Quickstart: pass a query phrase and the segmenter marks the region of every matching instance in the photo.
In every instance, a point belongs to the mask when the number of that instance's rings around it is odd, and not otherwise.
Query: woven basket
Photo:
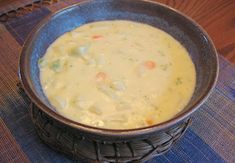
[[[89,162],[143,162],[166,152],[183,136],[186,130],[191,123],[191,117],[177,124],[172,127],[147,135],[134,139],[122,141],[114,139],[107,139],[107,137],[100,137],[100,134],[95,135],[91,135],[84,133],[77,129],[65,125],[60,122],[49,116],[36,106],[30,99],[24,91],[21,84],[18,82],[19,93],[29,104],[29,110],[31,118],[35,126],[36,131],[43,142],[45,143],[55,150],[59,152],[63,153],[67,155],[71,158],[78,161]]]
[[[30,110],[31,117],[36,128],[37,133],[44,142],[54,149],[60,152],[67,154],[71,157],[76,160],[81,160],[87,162],[134,162],[142,162],[150,159],[156,156],[160,155],[169,150],[174,143],[183,135],[192,120],[189,119],[163,131],[154,133],[141,138],[127,141],[118,141],[114,139],[112,140],[106,141],[103,139],[99,139],[99,136],[91,135],[93,136],[85,135],[77,130],[70,127],[66,126],[52,118],[39,109],[37,107],[35,104],[31,103]]]

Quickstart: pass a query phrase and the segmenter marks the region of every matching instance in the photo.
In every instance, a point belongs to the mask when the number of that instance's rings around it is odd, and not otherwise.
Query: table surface
[[[208,33],[212,39],[218,51],[218,53],[222,55],[235,65],[235,0],[153,0],[155,1],[163,3],[176,9],[182,12],[192,18],[204,28]],[[36,0],[0,0],[0,10],[7,8],[10,6],[18,4],[23,3],[35,1]],[[55,0],[58,1],[60,0]]]
[[[217,49],[218,53],[222,55],[235,65],[235,0],[154,0],[160,2],[161,2],[170,6],[182,12],[192,18],[204,28],[208,33],[212,39]]]

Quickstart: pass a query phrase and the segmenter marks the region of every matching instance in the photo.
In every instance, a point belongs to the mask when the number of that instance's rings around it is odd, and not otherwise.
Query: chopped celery
[[[85,45],[78,47],[74,47],[71,51],[71,55],[74,56],[82,56],[82,57],[87,54],[90,46],[89,45],[88,43],[87,45]]]
[[[61,66],[60,59],[56,59],[58,60],[53,61],[50,66],[50,70],[51,69],[55,72],[60,72],[61,70]]]
[[[41,67],[45,66],[46,64],[46,62],[44,58],[40,58],[38,61],[38,65]]]

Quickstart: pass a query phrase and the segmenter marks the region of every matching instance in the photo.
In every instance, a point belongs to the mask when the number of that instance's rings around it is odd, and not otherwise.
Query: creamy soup
[[[78,122],[92,126],[113,129],[125,129],[136,128],[154,125],[171,119],[185,107],[189,101],[193,93],[195,86],[195,68],[187,51],[181,44],[168,34],[163,31],[146,24],[119,20],[121,21],[104,21],[87,24],[63,35],[51,44],[43,58],[39,59],[41,85],[45,94],[51,103],[61,115]]]

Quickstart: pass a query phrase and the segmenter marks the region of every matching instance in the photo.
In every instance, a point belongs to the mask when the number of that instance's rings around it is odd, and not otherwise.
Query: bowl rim
[[[26,93],[29,97],[32,102],[40,109],[51,117],[60,122],[71,127],[87,133],[113,137],[129,137],[147,134],[158,131],[168,128],[182,121],[188,117],[200,107],[207,99],[215,87],[216,83],[218,79],[219,70],[219,66],[218,55],[215,47],[211,39],[205,30],[190,17],[175,9],[171,7],[161,3],[149,0],[137,0],[140,2],[148,3],[162,7],[175,13],[183,17],[201,31],[208,41],[212,46],[212,50],[214,53],[216,61],[216,68],[212,83],[210,83],[205,93],[201,95],[193,105],[186,111],[180,113],[171,119],[155,125],[140,128],[126,129],[108,129],[95,127],[80,123],[67,118],[54,111],[40,100],[40,99],[36,94],[31,88],[30,84],[28,83],[27,78],[25,74],[26,70],[25,65],[26,52],[30,44],[34,39],[37,35],[41,28],[52,18],[58,14],[64,11],[86,3],[95,2],[95,0],[85,0],[59,10],[55,12],[50,14],[41,20],[38,25],[34,27],[34,28],[29,34],[25,42],[24,43],[22,48],[18,65],[18,75],[23,88]],[[136,2],[136,0],[128,0],[131,1]]]

